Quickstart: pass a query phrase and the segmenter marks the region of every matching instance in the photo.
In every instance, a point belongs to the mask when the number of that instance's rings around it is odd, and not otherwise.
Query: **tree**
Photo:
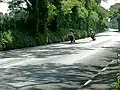
[[[120,3],[118,3],[114,4],[113,6],[111,6],[109,10],[110,10],[109,13],[110,17],[109,15],[110,19],[110,23],[111,23],[113,27],[111,28],[116,28],[116,26],[118,26],[119,29],[120,25],[119,22],[120,24],[119,19],[120,21],[119,17],[120,19],[119,15],[120,17],[120,10],[119,12],[120,4]],[[117,22],[116,23],[116,21],[117,21]],[[117,25],[117,24],[118,24],[119,25]]]
[[[100,32],[104,30],[107,26],[107,10],[106,10],[100,6],[100,4],[101,0],[10,0],[12,1],[8,2],[9,6],[9,11],[11,12],[7,15],[2,15],[0,16],[5,18],[0,18],[0,26],[1,30],[3,31],[1,35],[3,36],[6,35],[6,32],[10,38],[12,34],[14,37],[14,45],[11,47],[22,47],[35,45],[39,45],[48,43],[57,42],[61,41],[68,40],[68,33],[70,29],[71,28],[75,30],[77,39],[78,38],[82,38],[90,35],[88,33],[89,28],[93,28]],[[9,33],[8,30],[9,29],[12,33]],[[12,46],[7,45],[10,47]],[[4,35],[3,34],[4,31]]]

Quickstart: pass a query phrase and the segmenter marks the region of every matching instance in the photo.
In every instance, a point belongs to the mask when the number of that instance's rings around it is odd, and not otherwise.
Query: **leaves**
[[[12,0],[8,3],[9,5],[9,9],[10,13],[7,15],[2,15],[4,14],[0,13],[0,30],[2,31],[2,35],[5,36],[2,40],[8,44],[12,36],[12,34],[15,33],[14,36],[14,47],[20,47],[32,45],[34,43],[35,46],[37,42],[37,45],[48,43],[56,42],[61,41],[68,40],[68,38],[63,38],[66,37],[67,37],[67,32],[68,34],[70,28],[72,28],[77,32],[77,36],[78,38],[88,36],[87,32],[91,27],[97,30],[101,30],[102,31],[106,26],[107,28],[107,20],[108,14],[107,10],[106,10],[100,6],[100,1],[102,0]],[[19,38],[22,38],[23,40],[16,41],[18,40],[18,35],[19,33]],[[35,40],[34,38],[35,36],[38,40],[38,42],[31,40]],[[9,28],[13,33],[12,32],[11,35],[9,33],[8,35]],[[20,34],[23,33],[24,33],[24,35]],[[24,39],[23,36],[26,36]],[[86,33],[84,36],[84,32]],[[7,34],[5,33],[6,31],[7,33]],[[6,42],[7,40],[8,42],[8,43]]]
[[[117,3],[115,4],[112,6],[111,5],[109,13],[110,15],[110,23],[111,23],[113,27],[112,28],[117,28],[115,27],[114,26],[118,26],[117,29],[118,27],[120,31],[120,3]],[[113,22],[116,21],[118,22]],[[115,23],[116,25],[114,25]],[[117,24],[118,24],[119,25],[117,25]]]
[[[90,14],[89,18],[94,21],[94,22],[99,20],[99,18],[97,12],[93,11],[91,11]]]
[[[75,0],[66,0],[68,1],[64,0],[62,2],[62,8],[61,9],[65,15],[66,14],[72,13],[72,9],[74,5],[75,6],[77,0],[73,1]]]
[[[52,20],[53,18],[54,20],[54,16],[57,15],[57,9],[54,5],[50,4],[46,7],[48,7],[48,21]]]

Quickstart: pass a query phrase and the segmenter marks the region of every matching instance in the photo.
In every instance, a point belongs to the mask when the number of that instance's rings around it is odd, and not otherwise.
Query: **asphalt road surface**
[[[114,30],[110,29],[110,30],[103,33],[100,33],[96,35],[96,41],[92,41],[92,38],[87,38],[78,40],[77,39],[75,44],[71,44],[69,41],[56,44],[47,45],[45,46],[41,46],[29,48],[19,49],[0,52],[0,90],[105,90],[109,88],[111,83],[113,83],[115,78],[117,74],[119,74],[120,69],[120,65],[117,63],[115,59],[120,52],[120,33]]]

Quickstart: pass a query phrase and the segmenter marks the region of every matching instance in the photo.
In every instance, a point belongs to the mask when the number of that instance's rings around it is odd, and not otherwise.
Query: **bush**
[[[16,30],[6,31],[8,32],[4,31],[1,35],[0,48],[2,50],[7,50],[20,48],[29,47],[35,46],[48,44],[61,42],[68,41],[69,39],[69,35],[68,37],[69,31],[68,29],[60,28],[60,29],[54,32],[53,32],[49,30],[46,35],[45,33],[43,34],[39,33],[39,35],[37,36],[32,36],[29,34],[24,32],[24,33]],[[88,36],[90,35],[86,32],[88,31],[75,30],[76,35],[76,39],[83,38],[87,37]]]
[[[8,48],[6,47],[11,47],[13,40],[13,36],[11,35],[11,31],[3,31],[5,32],[1,33],[0,44],[0,50],[4,50]]]
[[[18,32],[13,32],[13,38],[14,36],[13,43],[12,49],[13,47],[13,49],[18,48],[22,48],[27,47],[36,46],[36,38],[29,35],[30,34],[20,32],[16,31]]]
[[[120,76],[118,76],[115,83],[112,85],[110,90],[120,90]]]

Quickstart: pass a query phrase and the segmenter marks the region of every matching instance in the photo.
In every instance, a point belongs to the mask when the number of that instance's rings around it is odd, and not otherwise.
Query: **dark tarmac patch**
[[[70,90],[70,87],[72,90],[76,90],[81,87],[79,86],[83,84],[86,82],[86,81],[94,77],[92,76],[98,73],[98,72],[102,67],[97,66],[93,66],[83,65],[79,63],[80,64],[69,65],[65,65],[49,63],[48,64],[38,65],[19,66],[15,68],[9,69],[6,68],[2,74],[0,74],[0,84],[3,84],[7,86],[6,84],[12,85],[10,86],[13,87],[17,88],[17,90],[22,90],[23,86],[25,88],[29,87],[34,88],[36,88],[33,86],[37,85],[58,84],[59,84],[59,88],[63,88],[57,90]],[[41,89],[39,86],[39,90]]]

